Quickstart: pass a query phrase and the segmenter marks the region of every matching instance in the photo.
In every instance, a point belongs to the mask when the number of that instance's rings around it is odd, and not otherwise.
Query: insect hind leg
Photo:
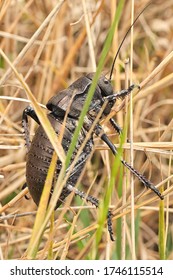
[[[143,183],[147,188],[152,190],[162,201],[164,198],[157,188],[148,180],[146,179],[144,175],[141,174],[128,163],[121,157],[118,154],[117,150],[114,144],[113,144],[105,133],[103,129],[100,125],[97,125],[95,129],[95,131],[96,135],[100,137],[108,146],[111,150],[112,152],[115,156],[119,156],[120,160],[122,164],[128,168],[131,172],[131,173],[137,177],[139,181]]]
[[[70,191],[75,193],[75,195],[77,195],[81,198],[87,200],[85,201],[89,202],[97,208],[99,207],[99,200],[96,198],[90,195],[88,195],[82,191],[79,190],[71,185],[67,185],[67,189]],[[111,241],[114,241],[115,240],[113,235],[112,220],[112,214],[110,208],[108,211],[107,218],[107,222],[108,230],[110,237]]]
[[[39,124],[40,124],[39,120],[34,110],[31,106],[27,106],[24,110],[23,112],[22,119],[22,125],[24,132],[24,137],[26,144],[27,151],[29,151],[30,145],[29,127],[28,124],[28,116],[29,116],[33,119]]]

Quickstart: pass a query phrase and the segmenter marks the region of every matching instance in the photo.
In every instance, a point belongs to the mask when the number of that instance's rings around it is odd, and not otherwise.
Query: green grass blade
[[[112,196],[112,191],[115,185],[115,179],[117,176],[117,175],[119,168],[120,162],[121,164],[120,158],[122,154],[122,148],[124,137],[122,137],[119,149],[118,150],[118,154],[115,158],[112,168],[111,173],[109,184],[107,188],[105,196],[104,201],[101,202],[100,206],[99,217],[98,222],[99,226],[96,233],[96,247],[98,247],[98,245],[101,239],[103,229],[109,206],[110,202],[111,194]]]
[[[92,98],[94,94],[95,89],[97,85],[97,82],[100,76],[106,58],[111,45],[114,34],[115,28],[117,25],[119,21],[123,7],[125,1],[123,0],[121,0],[118,5],[116,14],[115,15],[113,23],[108,33],[101,55],[97,69],[93,79],[93,81],[89,90],[85,103],[80,115],[79,120],[78,126],[76,127],[70,146],[67,155],[65,163],[66,168],[69,166],[70,160],[74,150],[78,137],[84,121],[84,118],[87,112],[91,102]]]

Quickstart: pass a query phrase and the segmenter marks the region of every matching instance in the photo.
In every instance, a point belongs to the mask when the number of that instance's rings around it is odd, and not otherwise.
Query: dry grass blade
[[[51,143],[62,162],[63,164],[65,157],[64,152],[55,132],[50,124],[50,123],[46,116],[40,108],[34,96],[30,90],[28,86],[25,82],[21,75],[19,74],[15,68],[11,63],[7,57],[1,49],[0,48],[0,53],[2,56],[8,63],[11,67],[11,68],[14,72],[16,76],[22,85],[25,90],[27,95],[31,102],[32,106],[34,109],[43,127],[49,138]]]
[[[161,71],[163,71],[164,68],[170,63],[173,58],[173,51],[158,65],[152,72],[144,81],[140,83],[140,87],[141,89],[148,83]]]
[[[16,66],[27,52],[30,49],[34,42],[47,25],[50,21],[53,16],[58,12],[64,1],[65,0],[59,0],[57,4],[51,12],[47,17],[42,24],[37,30],[29,41],[23,49],[16,58],[14,62],[13,61],[13,66]],[[4,84],[4,83],[8,78],[12,72],[12,68],[9,68],[9,69],[6,73],[1,79],[0,81],[0,85]]]
[[[5,211],[7,211],[5,210],[11,207],[23,197],[26,195],[27,195],[28,191],[28,188],[25,188],[24,190],[19,193],[19,195],[18,195],[13,199],[2,207],[0,209],[0,214]]]

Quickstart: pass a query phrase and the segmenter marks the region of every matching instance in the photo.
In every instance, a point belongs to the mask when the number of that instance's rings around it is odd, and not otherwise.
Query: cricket
[[[43,1],[25,0],[21,1],[1,1],[0,10],[0,175],[0,259],[21,260],[169,260],[173,259],[172,195],[173,191],[173,169],[172,165],[173,145],[173,97],[173,0],[147,0],[136,1],[128,0],[71,0]],[[111,272],[106,267],[104,276]],[[113,273],[121,275],[116,268]]]
[[[27,149],[28,151],[26,169],[26,184],[23,186],[27,186],[34,201],[38,206],[40,199],[53,153],[54,150],[34,110],[30,105],[23,112],[22,126],[23,125]],[[48,118],[58,137],[60,133],[66,115],[65,129],[62,141],[62,145],[65,153],[67,153],[76,127],[77,127],[79,118],[95,73],[90,73],[85,76],[81,77],[73,83],[66,89],[59,92],[49,100],[46,106],[49,111]],[[114,93],[112,85],[112,75],[116,59],[126,37],[137,20],[147,7],[147,5],[137,17],[126,33],[118,49],[111,67],[109,78],[107,78],[103,75],[100,76],[90,105],[83,124],[71,161],[73,161],[80,147],[84,141],[94,121],[105,102],[107,102],[100,119],[100,121],[107,116],[118,99],[124,100],[132,92],[135,87],[139,88],[138,86],[133,84],[126,89]],[[117,150],[115,146],[108,137],[103,128],[98,121],[93,130],[90,138],[87,142],[76,163],[74,169],[62,191],[56,206],[57,209],[69,194],[73,191],[79,196],[90,202],[97,207],[99,206],[99,200],[82,192],[75,188],[76,183],[83,169],[86,162],[92,151],[94,143],[93,139],[94,135],[98,136],[109,147],[115,157],[117,154]],[[162,201],[163,197],[157,188],[155,188],[154,184],[147,179],[122,158],[121,159],[121,163],[135,176],[142,182],[144,186],[152,190]],[[37,122],[39,126],[31,143],[29,138],[28,115]],[[114,240],[112,227],[111,212],[109,209],[107,217],[108,230],[112,241]],[[119,135],[122,131],[120,127],[113,118],[110,118],[110,122],[114,129]],[[61,163],[59,159],[57,162],[55,178],[57,178],[61,169]]]

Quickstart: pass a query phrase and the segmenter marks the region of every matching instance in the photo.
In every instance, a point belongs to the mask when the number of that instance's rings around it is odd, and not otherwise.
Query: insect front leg
[[[122,100],[128,96],[133,90],[135,88],[136,88],[140,89],[139,85],[132,84],[128,89],[124,89],[117,93],[107,96],[103,98],[103,102],[106,101],[112,101],[118,99],[122,99]],[[122,128],[117,124],[113,118],[112,118],[109,120],[112,126],[116,132],[120,135],[122,134]],[[128,138],[127,140],[128,144],[130,142]]]
[[[24,136],[26,143],[27,151],[29,151],[30,145],[29,127],[28,124],[28,116],[29,116],[33,119],[39,124],[40,124],[39,120],[34,110],[31,106],[27,106],[24,110],[23,112],[22,119],[22,126],[24,130]]]
[[[136,176],[140,182],[141,182],[149,189],[150,189],[159,196],[159,198],[163,200],[163,197],[157,188],[155,188],[155,186],[141,174],[136,170],[128,163],[121,157],[120,156],[120,160],[124,166],[125,166],[130,170],[132,174]],[[105,133],[103,129],[100,125],[97,125],[94,130],[95,134],[101,138],[108,146],[111,150],[114,155],[118,155],[117,149],[116,148]]]
[[[67,189],[71,192],[74,192],[76,196],[77,194],[81,199],[85,199],[88,203],[89,202],[97,208],[99,207],[99,201],[98,199],[79,190],[71,185],[67,185]],[[110,210],[108,210],[107,218],[107,222],[108,230],[110,237],[110,238],[113,242],[115,240],[113,235],[112,220],[112,214]]]

